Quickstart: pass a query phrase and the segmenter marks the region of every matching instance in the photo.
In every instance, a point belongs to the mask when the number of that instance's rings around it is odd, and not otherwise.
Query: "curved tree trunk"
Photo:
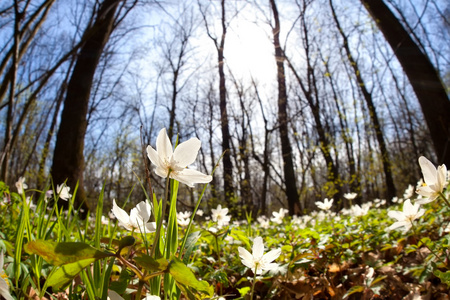
[[[79,54],[67,88],[67,93],[62,114],[55,147],[51,173],[54,184],[61,184],[67,180],[67,184],[73,191],[78,182],[79,185],[75,201],[75,207],[86,206],[86,197],[83,185],[84,159],[84,140],[87,127],[87,115],[91,89],[95,72],[104,48],[112,32],[114,23],[116,10],[120,1],[116,0],[106,0],[100,5],[96,19],[92,26],[85,33],[90,33],[81,49]]]
[[[434,67],[426,53],[422,52],[420,48],[386,4],[381,0],[361,0],[362,4],[364,5],[387,40],[394,52],[413,88],[420,104],[432,139],[439,164],[443,163],[449,166],[450,162],[450,102],[444,85],[435,67]]]

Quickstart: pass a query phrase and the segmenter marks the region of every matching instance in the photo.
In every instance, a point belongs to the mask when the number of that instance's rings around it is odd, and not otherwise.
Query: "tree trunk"
[[[67,93],[62,114],[55,147],[51,173],[54,184],[61,184],[67,180],[67,184],[73,191],[78,182],[79,185],[75,201],[75,207],[86,206],[86,197],[83,185],[84,159],[84,140],[87,127],[87,114],[91,89],[95,72],[105,45],[106,45],[112,31],[115,18],[115,13],[120,1],[116,0],[106,0],[100,5],[94,25],[86,30],[93,33],[86,40],[86,42],[81,49],[72,73],[67,89]]]
[[[221,0],[222,15],[221,19],[222,29],[222,33],[220,43],[217,48],[218,54],[219,83],[219,89],[221,121],[222,145],[222,151],[224,152],[223,159],[224,181],[224,186],[225,196],[227,200],[234,200],[233,173],[233,168],[230,151],[230,143],[231,137],[229,129],[226,94],[227,94],[225,81],[224,62],[224,49],[226,33],[227,29],[225,15],[225,0]]]
[[[275,56],[277,68],[278,94],[278,120],[280,136],[281,148],[282,152],[283,166],[288,204],[289,214],[292,215],[300,213],[300,205],[298,192],[296,182],[296,178],[292,155],[292,149],[289,138],[288,125],[287,102],[287,96],[284,63],[284,57],[279,38],[280,30],[280,25],[279,16],[275,0],[270,0],[271,7],[274,17],[275,25],[272,29],[273,35],[273,40],[275,51]]]
[[[422,109],[432,139],[439,164],[443,163],[450,166],[450,102],[444,85],[435,67],[434,67],[426,53],[422,52],[420,48],[386,4],[381,0],[360,0],[368,11],[392,48],[410,82],[414,90]]]

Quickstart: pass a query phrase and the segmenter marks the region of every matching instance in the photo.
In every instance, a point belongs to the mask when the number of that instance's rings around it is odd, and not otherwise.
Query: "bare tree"
[[[431,62],[428,56],[418,45],[385,3],[383,0],[361,0],[361,2],[366,8],[383,34],[393,50],[395,54],[410,82],[420,103],[424,116],[429,129],[439,163],[450,165],[450,117],[450,103],[446,89],[436,69]]]
[[[288,202],[289,214],[292,215],[300,213],[300,204],[296,181],[291,143],[289,139],[288,112],[287,114],[288,100],[286,86],[286,79],[284,65],[285,57],[282,50],[280,42],[280,32],[281,28],[278,9],[274,0],[270,0],[271,9],[273,14],[274,22],[272,26],[273,38],[273,42],[275,50],[275,57],[277,68],[278,96],[278,123],[280,135],[280,140],[282,152],[284,174],[286,189],[286,194]]]
[[[67,92],[56,141],[51,172],[53,180],[57,185],[67,181],[67,185],[73,190],[77,184],[79,186],[76,197],[75,206],[86,205],[86,197],[83,185],[84,157],[84,141],[87,125],[87,115],[92,84],[95,72],[104,48],[113,30],[116,17],[116,12],[119,6],[120,1],[116,0],[104,0],[98,8],[94,22],[87,29],[85,33],[89,35],[81,49],[76,62],[67,88]]]
[[[392,198],[396,196],[396,190],[392,174],[392,166],[383,132],[375,106],[372,97],[372,95],[367,88],[365,83],[362,77],[361,72],[358,66],[358,62],[353,57],[349,45],[348,39],[343,30],[338,19],[333,5],[332,0],[329,0],[329,2],[334,20],[338,30],[343,40],[343,45],[345,52],[345,56],[347,57],[352,68],[358,85],[365,100],[369,113],[369,114],[377,140],[380,149],[382,162],[385,176],[386,192],[386,197],[389,202]]]
[[[210,29],[205,12],[199,2],[200,8],[209,38],[213,41],[217,53],[219,78],[219,103],[221,118],[220,118],[222,138],[222,150],[224,154],[222,159],[223,163],[223,176],[225,197],[229,200],[234,199],[235,195],[233,181],[233,164],[232,164],[230,151],[231,147],[231,138],[229,126],[229,121],[227,103],[227,95],[224,54],[226,37],[228,25],[227,23],[226,14],[225,0],[221,0],[220,5],[220,19],[221,31],[220,38],[214,36]]]

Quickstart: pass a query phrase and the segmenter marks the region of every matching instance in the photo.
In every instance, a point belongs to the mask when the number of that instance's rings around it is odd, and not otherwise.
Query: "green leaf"
[[[201,299],[205,299],[205,296],[212,297],[213,295],[213,288],[205,281],[199,281],[192,272],[181,260],[176,257],[172,257],[172,259],[169,264],[169,272],[175,280],[177,285],[185,296],[192,300]]]
[[[109,289],[116,291],[119,294],[123,294],[128,286],[129,282],[131,279],[132,278],[129,273],[128,270],[124,269],[125,270],[122,270],[120,274],[119,279],[115,281],[111,281],[110,286],[109,284]]]
[[[249,287],[244,287],[242,288],[238,288],[238,290],[240,294],[242,297],[246,295],[250,292],[251,288]]]
[[[30,254],[35,254],[40,256],[49,263],[56,266],[59,266],[76,262],[88,259],[92,259],[96,260],[114,255],[110,253],[101,251],[94,248],[87,244],[79,242],[62,242],[60,243],[52,241],[40,240],[36,241],[31,241],[25,245],[25,251]]]
[[[351,295],[355,293],[362,292],[363,292],[365,288],[363,287],[365,286],[352,286],[354,287],[350,288],[344,296],[343,298],[345,299],[346,298]]]
[[[120,252],[124,247],[131,246],[135,244],[136,240],[133,236],[126,236],[119,241],[119,245],[118,252]]]
[[[139,265],[152,273],[157,272],[165,271],[170,263],[164,258],[160,258],[156,260],[151,257],[147,255],[141,255],[137,257],[135,257],[135,260]]]
[[[51,286],[57,290],[64,287],[70,283],[76,275],[77,275],[85,268],[97,260],[94,258],[89,259],[85,259],[63,265],[54,272],[52,272],[46,282],[46,286]]]
[[[450,271],[443,272],[437,269],[433,272],[441,281],[441,282],[447,284],[448,287],[450,287]]]

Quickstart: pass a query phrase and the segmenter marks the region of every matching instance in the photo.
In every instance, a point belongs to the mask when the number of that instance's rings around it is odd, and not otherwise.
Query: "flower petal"
[[[161,163],[160,164],[160,159],[158,154],[157,151],[150,146],[148,146],[147,149],[147,155],[150,160],[152,164],[157,165],[155,166],[160,167]]]
[[[123,224],[128,224],[129,222],[129,215],[122,209],[116,204],[115,199],[113,199],[113,204],[112,211],[116,218]]]
[[[259,260],[263,257],[264,251],[264,245],[262,237],[259,236],[254,239],[253,244],[252,253],[255,260]]]
[[[436,183],[437,179],[436,169],[434,165],[426,158],[424,156],[420,156],[422,157],[419,157],[419,164],[421,168],[423,175],[424,180],[427,185],[432,185]]]
[[[136,205],[136,208],[137,212],[144,222],[145,223],[147,223],[150,218],[151,214],[151,206],[146,201],[142,201]]]
[[[171,173],[170,177],[179,181],[180,182],[192,187],[194,186],[194,183],[208,183],[212,180],[212,176],[211,175],[207,175],[198,171],[190,169],[185,169],[177,173]]]
[[[445,165],[442,165],[437,168],[437,183],[439,191],[440,193],[443,190],[446,184],[447,174],[447,169]]]
[[[238,247],[239,256],[240,256],[242,263],[246,266],[250,268],[253,268],[253,262],[254,262],[252,254],[248,251],[242,247]]]
[[[173,148],[172,144],[167,135],[166,130],[165,128],[164,128],[160,130],[160,131],[157,138],[156,147],[157,152],[160,159],[170,161],[171,158],[173,154]]]
[[[274,249],[276,250],[272,250],[267,253],[263,255],[263,259],[265,263],[270,263],[279,257],[281,253],[281,249]]]
[[[173,154],[173,158],[180,167],[185,167],[191,164],[196,160],[201,144],[200,140],[196,138],[192,138],[182,143],[177,146]]]

